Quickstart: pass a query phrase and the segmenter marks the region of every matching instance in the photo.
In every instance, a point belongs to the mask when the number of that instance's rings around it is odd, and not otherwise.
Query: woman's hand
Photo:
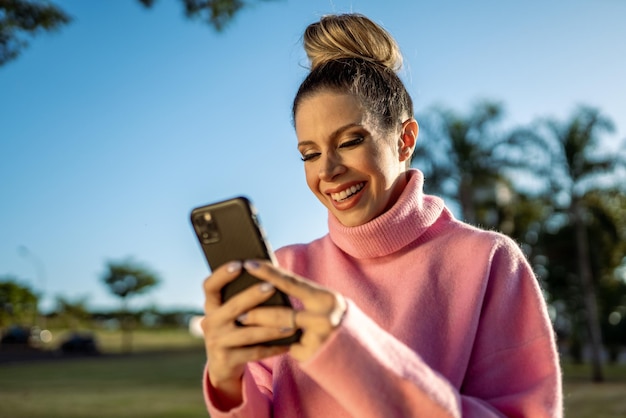
[[[216,390],[220,408],[226,410],[240,404],[242,400],[241,381],[245,364],[288,351],[289,346],[263,346],[259,343],[291,335],[296,331],[273,323],[266,327],[240,327],[235,324],[236,319],[273,295],[275,288],[270,283],[261,283],[244,290],[222,304],[220,291],[223,286],[236,278],[241,272],[243,265],[239,262],[232,262],[218,268],[204,282],[205,304],[205,314],[202,324],[208,361],[208,373],[211,384]],[[284,315],[288,316],[291,310],[287,308],[276,308],[285,310]]]
[[[277,326],[302,329],[303,333],[299,342],[290,346],[289,352],[292,357],[299,361],[305,361],[312,357],[323,343],[328,339],[332,332],[340,323],[346,309],[345,299],[339,294],[264,261],[251,260],[244,262],[244,267],[249,273],[281,290],[288,295],[299,299],[302,303],[304,309],[296,311],[263,307],[252,309],[245,314],[242,322],[247,325],[253,325],[265,327]]]
[[[246,363],[288,352],[297,360],[304,361],[312,357],[339,324],[347,306],[342,296],[264,261],[250,260],[243,265],[239,262],[231,262],[217,269],[204,281],[205,303],[205,316],[202,322],[208,363],[209,378],[218,395],[219,407],[227,411],[242,402],[241,380]],[[244,267],[251,274],[263,281],[239,293],[222,304],[221,299],[221,288],[236,278]],[[304,309],[298,311],[285,307],[257,306],[271,297],[277,288],[301,301]],[[299,327],[303,332],[300,342],[289,346],[265,346],[259,344],[292,335]],[[235,325],[235,321],[242,323],[243,327]]]

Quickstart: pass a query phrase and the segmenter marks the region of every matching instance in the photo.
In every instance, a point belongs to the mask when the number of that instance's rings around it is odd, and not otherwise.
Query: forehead
[[[323,134],[327,131],[332,131],[342,126],[350,124],[360,124],[364,125],[367,121],[367,114],[357,98],[350,94],[322,91],[303,98],[298,107],[295,117],[295,126],[297,137]]]

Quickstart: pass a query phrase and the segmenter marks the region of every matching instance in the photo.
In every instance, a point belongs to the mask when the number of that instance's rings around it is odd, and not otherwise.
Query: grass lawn
[[[142,352],[158,350],[166,350],[195,347],[199,348],[203,348],[203,339],[193,336],[185,329],[137,329],[132,332],[132,352]],[[120,353],[122,350],[122,336],[120,331],[116,330],[106,330],[99,329],[87,331],[93,334],[101,351],[105,353]],[[53,330],[54,339],[50,343],[45,345],[44,349],[56,349],[60,344],[71,332],[64,330]]]
[[[206,417],[207,413],[203,403],[201,387],[201,379],[205,356],[203,349],[171,351],[77,359],[50,360],[0,365],[0,417],[13,418],[61,418],[105,418],[109,417],[126,418],[160,417],[167,418]]]
[[[121,335],[119,331],[98,330],[94,332],[98,346],[104,355],[95,357],[77,358],[64,358],[53,360],[0,364],[0,418],[56,418],[137,417],[166,418],[207,417],[202,397],[201,378],[205,360],[205,354],[202,340],[191,336],[186,329],[164,329],[160,330],[137,330],[133,332],[131,354],[121,354]],[[60,330],[53,330],[54,340],[44,348],[55,350],[68,332]]]
[[[135,336],[135,348],[142,347],[142,351],[126,355],[106,355],[94,358],[70,359],[7,364],[0,364],[0,417],[15,418],[109,418],[159,418],[207,417],[201,393],[201,376],[205,358],[201,343],[178,331],[146,332]],[[564,393],[566,418],[613,418],[626,417],[626,365],[606,367],[606,383],[594,384],[589,381],[590,372],[587,366],[565,365]],[[111,350],[115,351],[119,339],[111,335]]]
[[[570,418],[619,418],[626,417],[626,365],[608,366],[604,367],[605,382],[597,384],[590,381],[591,372],[589,365],[573,365],[565,364],[564,368],[564,393],[565,417]]]

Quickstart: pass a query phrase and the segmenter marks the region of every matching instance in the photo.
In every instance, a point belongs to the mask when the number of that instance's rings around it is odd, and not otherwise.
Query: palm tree
[[[513,158],[517,154],[509,152],[514,147],[524,146],[526,142],[516,143],[516,138],[498,132],[497,127],[504,113],[502,105],[494,102],[484,101],[478,104],[468,116],[462,116],[448,109],[435,108],[419,119],[422,134],[412,159],[412,165],[420,169],[425,175],[425,190],[429,193],[440,195],[453,206],[457,206],[461,218],[470,223],[498,229],[506,233],[511,233],[514,227],[513,222],[515,215],[511,210],[514,202],[518,197],[513,184],[505,170],[520,166],[520,161]]]
[[[596,109],[588,107],[579,107],[568,121],[562,123],[552,119],[543,121],[537,129],[520,129],[512,135],[518,142],[526,141],[542,145],[544,160],[529,161],[529,165],[545,182],[547,195],[552,197],[553,212],[552,219],[562,219],[561,228],[571,228],[575,245],[576,272],[580,282],[591,351],[592,371],[593,381],[603,381],[601,361],[602,338],[599,319],[596,293],[590,255],[588,226],[593,218],[593,213],[585,196],[589,191],[606,188],[616,182],[616,169],[620,166],[626,166],[626,159],[617,155],[602,155],[598,153],[600,132],[613,132],[613,123]]]
[[[594,108],[580,107],[567,122],[561,123],[554,120],[545,120],[533,128],[521,128],[508,133],[497,132],[496,127],[503,113],[501,105],[483,101],[465,118],[449,110],[435,109],[431,114],[420,120],[424,138],[417,147],[412,163],[425,173],[425,191],[437,194],[458,205],[462,217],[468,222],[499,229],[527,243],[525,250],[539,261],[535,263],[544,273],[540,277],[552,272],[550,288],[554,289],[554,298],[578,307],[576,300],[582,294],[583,318],[587,325],[592,351],[593,379],[598,382],[603,379],[600,354],[602,341],[589,247],[589,226],[610,218],[601,216],[600,206],[591,204],[590,192],[611,187],[616,183],[618,167],[626,167],[626,157],[617,155],[600,155],[597,151],[600,132],[611,132],[613,128],[611,121]],[[517,173],[535,174],[531,189],[523,193]],[[557,256],[558,248],[565,248],[574,243],[575,258],[570,251],[562,264]],[[568,274],[560,274],[564,271],[575,271],[580,280],[573,286],[568,281]],[[537,245],[537,236],[542,236],[545,242]],[[580,310],[571,309],[578,315]]]
[[[609,352],[610,360],[616,361],[621,347],[626,341],[626,307],[626,236],[626,194],[623,190],[615,189],[597,190],[586,193],[584,197],[585,204],[588,209],[590,216],[588,227],[590,242],[594,243],[590,250],[591,265],[598,291],[598,309],[600,314],[603,340]]]
[[[626,300],[626,280],[621,276],[626,266],[626,221],[623,216],[626,206],[626,193],[617,189],[603,190],[589,190],[581,199],[586,209],[585,226],[589,244],[588,258],[599,317],[599,324],[602,331],[602,342],[614,350],[622,339],[617,333],[626,323],[622,324],[623,307]],[[571,222],[566,210],[556,211],[542,223],[537,243],[533,248],[533,266],[540,278],[549,302],[557,312],[554,324],[558,335],[567,343],[568,352],[574,361],[579,362],[583,360],[584,343],[589,340],[586,292],[580,279],[578,250],[576,236],[576,226]]]

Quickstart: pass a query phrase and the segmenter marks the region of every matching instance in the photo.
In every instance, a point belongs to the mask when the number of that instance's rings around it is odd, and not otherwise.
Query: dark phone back
[[[262,259],[269,260],[275,264],[275,259],[270,247],[265,238],[254,208],[250,201],[244,197],[239,197],[196,208],[191,211],[191,222],[211,271],[228,262],[237,260],[242,261],[249,259]],[[222,288],[221,294],[222,301],[226,301],[234,295],[250,286],[261,281],[243,270],[240,276]],[[292,307],[288,296],[281,291],[277,290],[270,299],[261,304],[261,306],[281,306]],[[302,332],[298,330],[294,335],[277,340],[266,342],[261,345],[278,345],[291,344],[299,340]]]
[[[224,201],[197,208],[192,211],[191,218],[193,226],[210,268],[214,270],[225,263],[236,260],[243,261],[249,259],[263,259],[275,262],[273,254],[265,238],[253,206],[246,197],[238,197]],[[260,281],[244,271],[241,276],[222,289],[222,300],[225,301],[240,291]],[[283,305],[290,306],[288,298],[282,296],[278,293],[263,305]]]

